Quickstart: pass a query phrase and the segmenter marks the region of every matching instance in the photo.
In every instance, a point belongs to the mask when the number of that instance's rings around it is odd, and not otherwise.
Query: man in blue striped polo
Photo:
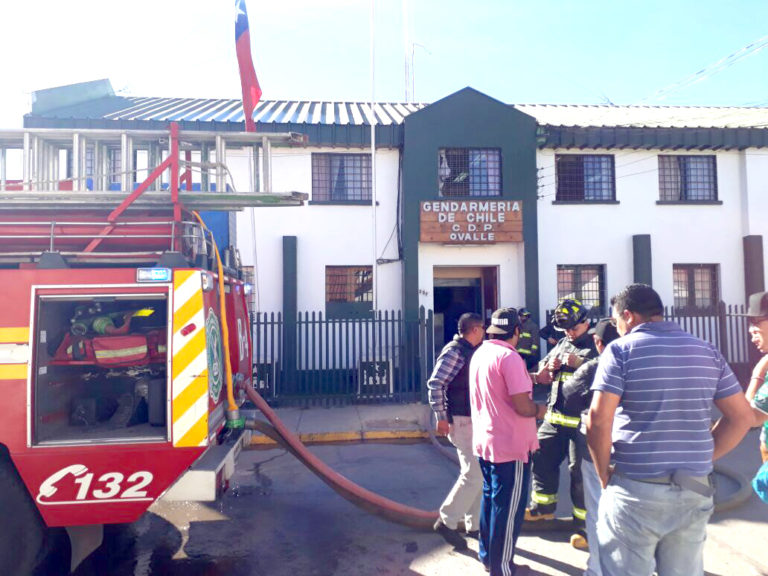
[[[663,305],[657,293],[648,285],[632,284],[611,299],[617,330],[622,337],[610,344],[601,356],[592,389],[594,393],[587,426],[588,445],[604,490],[599,505],[597,532],[601,568],[604,576],[651,576],[655,570],[662,576],[703,576],[703,552],[707,523],[713,511],[712,462],[734,448],[744,437],[752,421],[751,411],[739,384],[723,357],[714,346],[683,331],[675,323],[663,321]],[[722,418],[712,427],[712,403],[722,412]]]

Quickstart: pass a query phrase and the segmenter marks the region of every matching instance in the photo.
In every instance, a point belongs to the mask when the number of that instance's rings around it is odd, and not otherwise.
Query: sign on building
[[[492,244],[502,242],[522,242],[522,201],[497,201],[477,200],[467,201],[421,201],[420,212],[420,241],[428,243],[459,244]]]

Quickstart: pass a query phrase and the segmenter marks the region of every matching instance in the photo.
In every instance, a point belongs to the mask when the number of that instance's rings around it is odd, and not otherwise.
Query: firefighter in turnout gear
[[[540,358],[539,343],[539,328],[537,324],[531,320],[531,312],[525,308],[519,308],[518,315],[521,325],[521,331],[517,349],[518,354],[523,358],[529,371],[535,368],[538,363]]]
[[[573,415],[565,410],[562,386],[582,364],[598,356],[592,336],[588,334],[589,324],[586,307],[576,299],[564,299],[558,305],[553,315],[553,323],[556,329],[566,333],[539,364],[538,371],[531,374],[534,384],[551,385],[549,393],[545,418],[538,430],[539,450],[533,455],[532,468],[533,481],[530,508],[525,511],[525,519],[529,521],[548,520],[553,519],[558,497],[560,465],[565,458],[569,457],[570,487],[574,521],[583,526],[586,515],[580,461],[576,448],[581,416],[577,410]]]

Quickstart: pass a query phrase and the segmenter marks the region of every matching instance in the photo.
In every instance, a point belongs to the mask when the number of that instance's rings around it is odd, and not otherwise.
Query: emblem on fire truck
[[[212,308],[209,308],[206,323],[206,336],[207,358],[209,381],[209,393],[214,402],[218,403],[223,383],[223,372],[221,334],[219,320]]]

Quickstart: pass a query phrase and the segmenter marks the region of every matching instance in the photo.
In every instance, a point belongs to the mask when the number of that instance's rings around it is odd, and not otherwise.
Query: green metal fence
[[[431,372],[434,363],[433,344],[433,313],[421,307],[418,319],[405,320],[400,311],[378,311],[368,316],[356,318],[326,318],[322,312],[299,312],[295,322],[286,322],[281,313],[257,313],[253,315],[255,387],[272,405],[301,404],[316,404],[329,405],[353,403],[422,401],[425,396],[425,379]]]
[[[746,383],[752,368],[757,360],[757,354],[750,342],[747,320],[743,315],[746,309],[745,305],[729,305],[719,301],[716,305],[705,308],[687,308],[665,307],[663,316],[665,320],[675,322],[684,330],[715,345],[721,352],[741,382]],[[549,310],[545,312],[547,319],[551,317],[553,311]]]

